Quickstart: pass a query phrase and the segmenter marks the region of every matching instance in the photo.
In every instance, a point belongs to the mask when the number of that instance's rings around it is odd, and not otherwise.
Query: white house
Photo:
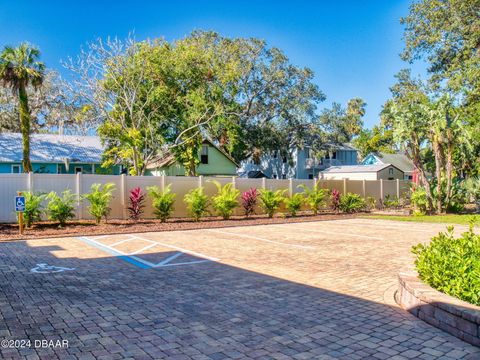
[[[404,172],[392,164],[379,164],[377,165],[359,165],[333,166],[323,170],[320,174],[320,178],[324,179],[333,180],[347,179],[352,180],[397,180],[395,179],[404,180]]]

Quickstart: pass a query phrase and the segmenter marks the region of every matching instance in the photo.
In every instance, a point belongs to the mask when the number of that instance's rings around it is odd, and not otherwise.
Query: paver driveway
[[[276,359],[480,359],[479,350],[419,320],[392,304],[397,272],[411,264],[410,246],[429,238],[445,226],[433,224],[414,224],[365,219],[346,220],[191,231],[25,241],[0,244],[0,339],[69,340],[69,348],[0,348],[1,358],[84,359]],[[74,269],[55,273],[43,273],[47,265]]]

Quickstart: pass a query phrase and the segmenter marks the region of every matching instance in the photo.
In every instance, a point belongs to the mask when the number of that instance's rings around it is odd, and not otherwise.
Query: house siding
[[[82,168],[82,173],[88,174],[92,174],[93,167],[92,164],[80,163],[71,163],[68,170],[66,169],[65,164],[61,163],[38,163],[32,162],[32,169],[34,173],[38,173],[55,174],[59,173],[64,174],[75,174],[75,168],[80,167]],[[120,174],[121,170],[120,166],[116,165],[107,169],[102,168],[100,164],[95,164],[95,173],[115,174],[116,175]],[[14,163],[0,163],[0,173],[12,173],[12,165],[19,165],[23,171],[23,166],[19,161]]]

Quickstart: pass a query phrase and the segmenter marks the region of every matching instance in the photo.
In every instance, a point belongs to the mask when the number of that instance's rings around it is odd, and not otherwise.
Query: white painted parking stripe
[[[295,244],[280,242],[255,236],[243,234],[234,233],[215,229],[204,229],[207,231],[223,234],[236,236],[248,238],[256,240],[261,241],[278,244],[280,245],[294,247],[306,249],[314,249],[314,247],[312,246],[303,245]]]
[[[384,238],[380,237],[365,235],[350,233],[345,233],[334,231],[330,231],[322,229],[312,229],[303,227],[287,225],[277,224],[273,225],[270,226],[276,227],[289,228],[290,230],[295,229],[303,230],[305,231],[319,233],[323,233],[337,235],[350,236],[364,238],[379,240],[384,240]]]
[[[138,254],[144,251],[154,247],[158,245],[156,244],[151,244],[143,248],[133,252],[127,255],[129,255],[129,256],[133,255]]]
[[[181,252],[179,252],[167,258],[155,265],[156,266],[161,266],[167,264],[171,261],[180,256],[184,253]]]
[[[133,238],[128,238],[110,245],[112,247],[114,247],[123,243],[133,240]],[[95,239],[98,240],[98,238]]]
[[[184,253],[190,254],[195,256],[204,258],[213,261],[218,261],[219,259],[212,257],[193,251],[179,247],[173,245],[167,244],[157,241],[152,241],[160,245],[166,247],[170,248],[175,249]],[[133,235],[131,236],[137,239],[151,241],[147,239],[137,236]]]

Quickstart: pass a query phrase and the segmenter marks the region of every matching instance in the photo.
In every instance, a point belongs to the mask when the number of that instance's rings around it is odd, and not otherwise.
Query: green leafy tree
[[[18,109],[20,126],[23,140],[23,158],[22,163],[24,172],[32,172],[32,168],[30,160],[30,147],[31,117],[28,100],[27,88],[30,84],[36,90],[41,86],[44,76],[45,65],[39,61],[40,53],[38,49],[26,43],[23,43],[16,48],[6,46],[0,54],[0,81],[5,87],[9,87],[18,98]]]
[[[204,192],[203,186],[199,188],[196,188],[189,191],[184,197],[184,201],[187,205],[187,209],[194,221],[199,221],[201,217],[203,217],[208,211],[209,202],[208,197]]]
[[[260,189],[260,204],[263,209],[270,219],[272,218],[277,209],[278,209],[284,200],[284,195],[287,190],[276,190],[276,191],[265,189]]]
[[[97,184],[92,184],[91,188],[90,193],[83,195],[83,199],[86,199],[90,204],[88,208],[89,213],[95,218],[96,225],[97,223],[98,225],[103,217],[106,221],[111,210],[110,203],[113,197],[113,193],[115,189],[115,184],[111,183],[102,184],[96,183]]]
[[[64,227],[68,219],[73,219],[75,216],[74,210],[75,196],[69,189],[63,192],[61,198],[57,193],[53,191],[48,194],[46,198],[47,198],[48,202],[46,210],[49,219],[53,221],[59,221],[60,227]]]
[[[155,186],[148,187],[147,190],[149,195],[152,199],[152,204],[154,208],[154,212],[157,218],[164,222],[170,217],[174,210],[174,206],[176,194],[171,192],[171,184],[167,185],[163,192],[159,187]]]
[[[363,129],[353,141],[353,144],[360,154],[362,158],[366,156],[371,153],[377,153],[381,152],[386,153],[394,153],[397,151],[393,137],[393,131],[381,125],[376,125],[371,129]]]
[[[234,210],[239,204],[238,200],[240,195],[240,190],[233,188],[233,183],[228,183],[223,186],[217,181],[213,181],[213,182],[217,188],[217,194],[212,197],[212,205],[215,211],[224,219],[229,219],[233,213]]]

